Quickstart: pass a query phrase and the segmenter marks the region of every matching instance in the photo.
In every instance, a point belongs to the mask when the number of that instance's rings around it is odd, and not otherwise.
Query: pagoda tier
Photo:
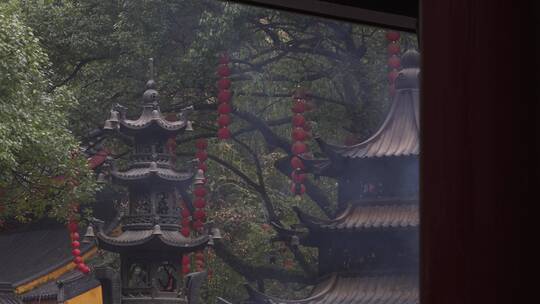
[[[208,235],[203,235],[199,237],[193,238],[184,237],[178,230],[161,230],[160,225],[155,225],[153,229],[149,230],[127,230],[117,236],[109,236],[99,230],[96,234],[99,247],[108,251],[119,253],[134,251],[140,252],[145,251],[164,251],[175,254],[180,254],[201,249],[205,247],[209,240]]]
[[[407,51],[402,58],[403,69],[399,73],[395,82],[396,94],[388,114],[381,126],[375,134],[363,142],[349,146],[345,146],[329,144],[319,137],[315,139],[323,152],[327,155],[328,159],[310,159],[305,156],[303,158],[306,167],[315,174],[336,177],[353,161],[393,157],[418,157],[420,149],[419,129],[420,131],[418,78],[419,72],[419,54],[415,51]]]
[[[116,104],[111,111],[110,117],[105,123],[104,130],[109,131],[115,131],[127,136],[138,137],[145,138],[150,132],[155,137],[169,138],[177,135],[190,127],[190,123],[187,119],[185,111],[176,116],[174,121],[166,119],[162,113],[159,106],[159,95],[156,89],[156,85],[155,81],[151,79],[146,83],[146,90],[143,94],[143,109],[141,114],[138,119],[133,120],[126,118],[126,108]]]
[[[310,296],[304,299],[296,300],[286,300],[264,294],[257,291],[247,284],[249,296],[248,303],[267,304],[331,304],[335,303],[346,304],[415,304],[419,303],[418,277],[414,275],[384,275],[360,276],[357,274],[334,273],[315,286]]]

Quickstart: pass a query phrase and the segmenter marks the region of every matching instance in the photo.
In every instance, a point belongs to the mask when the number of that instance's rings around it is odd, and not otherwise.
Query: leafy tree
[[[47,94],[49,64],[47,56],[40,46],[31,29],[22,22],[18,8],[15,3],[0,3],[0,196],[0,219],[15,218],[21,222],[46,215],[65,219],[68,204],[75,202],[84,203],[91,199],[94,187],[93,177],[86,165],[86,160],[79,151],[79,143],[70,131],[67,113],[77,105],[67,86]]]

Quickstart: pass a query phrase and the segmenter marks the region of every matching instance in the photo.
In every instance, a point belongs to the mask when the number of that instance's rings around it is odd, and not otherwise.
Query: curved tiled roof
[[[169,131],[178,131],[184,129],[187,125],[187,120],[171,121],[166,120],[158,107],[154,107],[145,105],[141,114],[139,118],[135,120],[123,119],[119,119],[120,127],[121,132],[123,127],[134,130],[138,130],[146,128],[152,125],[157,126],[164,130]]]
[[[263,294],[248,286],[248,290],[251,303],[280,304],[290,304],[294,303],[301,304],[376,304],[415,304],[419,303],[419,297],[418,280],[417,276],[411,275],[362,276],[355,275],[333,274],[330,277],[319,284],[313,289],[312,294],[308,298],[297,300],[289,300],[281,299]]]
[[[419,225],[419,207],[416,200],[404,201],[399,201],[387,200],[385,201],[357,202],[349,204],[346,210],[332,220],[320,219],[309,215],[303,212],[299,209],[295,208],[299,218],[308,228],[320,230],[320,229],[331,230],[352,230],[356,231],[370,229],[396,229],[417,228]]]
[[[127,230],[116,236],[109,236],[99,230],[96,235],[98,239],[98,244],[100,248],[115,252],[121,252],[129,248],[132,250],[142,249],[151,250],[160,250],[164,248],[167,248],[171,250],[184,251],[188,248],[190,252],[195,248],[204,247],[210,238],[206,234],[196,238],[190,238],[184,237],[178,230],[170,231],[164,230],[157,233],[153,230]]]
[[[349,146],[334,145],[326,143],[319,138],[318,142],[322,150],[330,156],[335,155],[347,158],[365,158],[382,157],[399,156],[418,155],[420,150],[420,142],[419,133],[420,129],[419,114],[419,93],[418,89],[404,89],[397,90],[395,98],[388,115],[382,125],[376,133],[365,141],[355,145]]]
[[[119,171],[113,170],[112,173],[113,177],[124,181],[133,180],[141,180],[154,177],[157,177],[163,180],[173,182],[190,182],[191,178],[193,177],[193,173],[189,172],[180,172],[175,170],[171,168],[155,167],[153,169],[150,165],[149,167],[136,168],[132,168],[125,171]]]

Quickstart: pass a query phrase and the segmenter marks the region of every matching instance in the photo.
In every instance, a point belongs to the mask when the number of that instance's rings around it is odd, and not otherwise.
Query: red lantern
[[[225,127],[229,125],[230,125],[231,120],[229,115],[225,114],[224,115],[220,115],[217,122],[220,127]]]
[[[208,153],[204,150],[200,150],[198,151],[197,151],[195,155],[196,157],[200,162],[204,162],[208,157]]]
[[[186,266],[187,267],[182,267],[182,274],[185,275],[189,274],[190,272],[190,268]]]
[[[292,172],[291,175],[292,180],[296,183],[303,183],[306,179],[306,174],[298,172],[300,170],[296,170]]]
[[[195,211],[194,215],[197,220],[204,220],[206,216],[206,214],[204,210],[200,210],[200,209]]]
[[[291,159],[291,165],[293,169],[305,169],[304,165],[301,159],[296,156],[293,156]]]
[[[225,128],[220,128],[218,131],[218,138],[221,139],[229,139],[231,136],[230,130],[228,128],[224,127]]]
[[[193,225],[194,228],[198,230],[200,230],[204,225],[202,221],[198,219],[198,220],[195,221]]]
[[[79,249],[73,249],[72,251],[72,255],[75,256],[80,256],[81,252]]]
[[[300,114],[296,114],[295,116],[294,114],[292,121],[294,126],[296,127],[300,127],[304,126],[305,122],[305,120],[304,116]]]
[[[77,267],[80,271],[84,272],[85,268],[87,268],[86,264],[82,263],[79,263],[77,266]]]
[[[189,265],[191,262],[190,257],[187,255],[183,255],[182,258],[182,265]]]
[[[305,185],[298,183],[293,183],[291,187],[291,192],[296,195],[302,195],[304,194],[306,190]]]
[[[222,77],[226,77],[230,76],[230,70],[227,64],[220,64],[218,68],[218,75]]]
[[[400,66],[400,60],[396,55],[392,55],[388,60],[388,66],[394,69],[398,69]]]
[[[300,100],[297,100],[294,104],[292,108],[292,110],[293,112],[298,114],[300,113],[304,113],[306,110],[305,102]]]
[[[292,147],[292,153],[296,155],[302,154],[306,152],[307,151],[307,147],[306,144],[300,141],[298,141],[294,143]]]
[[[395,31],[388,31],[386,34],[386,38],[390,41],[395,41],[399,40],[400,37],[400,33]]]
[[[70,235],[71,240],[76,241],[80,240],[80,236],[78,232],[72,232]]]
[[[187,218],[191,216],[190,212],[187,208],[183,208],[181,212],[181,216],[184,218]]]
[[[232,94],[231,93],[229,90],[223,90],[219,92],[218,97],[218,101],[221,103],[229,103],[231,99]]]
[[[194,205],[195,207],[200,209],[205,208],[206,204],[206,202],[204,198],[197,198],[194,203]]]
[[[389,72],[388,76],[388,80],[391,84],[394,83],[395,80],[398,76],[399,72],[396,70],[391,70],[393,71]]]
[[[400,51],[400,47],[398,43],[390,43],[387,49],[389,54],[392,55],[398,55]]]
[[[223,78],[219,80],[217,85],[219,90],[226,90],[230,88],[231,84],[231,80],[228,78]]]
[[[190,233],[190,228],[188,227],[183,227],[181,230],[181,234],[185,237],[189,237]]]
[[[189,218],[183,218],[181,221],[182,228],[183,227],[188,227],[189,229],[190,223],[191,222]]]
[[[308,134],[306,132],[303,128],[297,127],[292,132],[292,138],[296,141],[303,141],[307,139],[308,138]]]
[[[207,164],[203,162],[199,162],[198,169],[202,170],[202,171],[206,172],[208,168]]]
[[[221,114],[230,114],[232,109],[230,105],[226,103],[223,103],[218,106],[218,113]]]
[[[200,138],[202,139],[197,139],[196,144],[196,148],[200,150],[204,150],[208,147],[208,143],[206,139],[204,138]]]
[[[83,263],[83,261],[82,257],[78,256],[76,256],[73,260],[73,261],[75,264],[79,264]]]
[[[219,61],[220,64],[225,64],[229,63],[230,59],[228,55],[229,54],[224,54],[220,56]]]
[[[204,197],[207,193],[206,189],[202,186],[197,186],[194,191],[194,195],[197,197]]]
[[[74,220],[73,220],[69,222],[68,227],[69,231],[73,233],[78,231],[78,222]]]
[[[74,249],[76,249],[80,247],[80,245],[79,241],[74,241],[71,243],[71,247]]]

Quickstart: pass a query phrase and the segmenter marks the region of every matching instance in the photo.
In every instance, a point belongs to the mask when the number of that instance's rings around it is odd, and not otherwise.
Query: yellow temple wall
[[[102,290],[101,286],[99,286],[75,297],[68,300],[63,303],[67,304],[103,304],[102,299]]]

